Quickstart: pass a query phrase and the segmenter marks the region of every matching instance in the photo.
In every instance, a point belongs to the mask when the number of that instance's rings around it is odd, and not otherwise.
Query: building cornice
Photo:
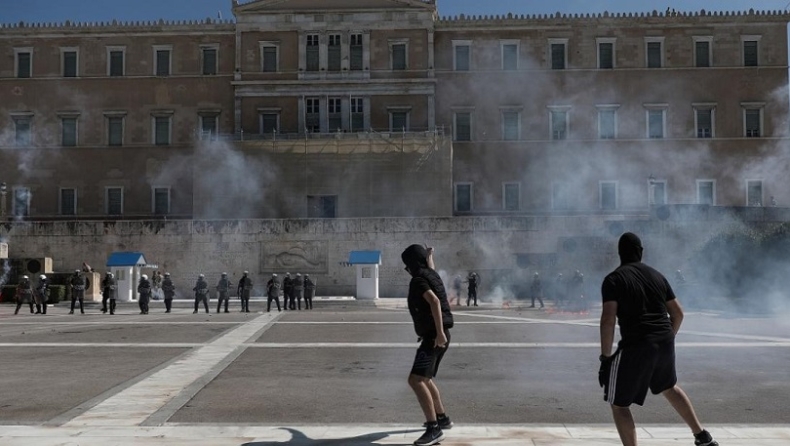
[[[12,23],[0,23],[0,36],[24,36],[29,35],[38,36],[44,34],[83,34],[87,33],[110,34],[166,33],[191,33],[196,31],[212,33],[235,33],[236,23],[232,20],[220,20],[214,19],[169,21],[161,20],[155,21],[121,21],[115,20],[108,22],[76,22],[68,21],[62,22],[30,23],[24,22]]]

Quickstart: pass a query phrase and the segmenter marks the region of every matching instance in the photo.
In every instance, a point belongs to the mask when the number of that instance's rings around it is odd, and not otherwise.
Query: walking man
[[[86,287],[86,281],[85,277],[80,270],[75,270],[74,274],[71,277],[69,282],[71,289],[71,309],[69,314],[74,314],[75,305],[78,300],[81,314],[84,314],[84,295]]]
[[[223,272],[219,281],[216,287],[218,294],[218,302],[217,313],[219,313],[224,300],[224,313],[229,313],[228,307],[229,303],[229,292],[231,284],[226,272]]]
[[[152,288],[151,284],[147,275],[143,274],[139,282],[137,290],[139,294],[138,303],[141,311],[140,314],[149,314],[149,304],[151,297]]]
[[[195,293],[194,309],[193,314],[197,314],[198,312],[200,302],[202,302],[205,308],[205,311],[208,315],[209,311],[208,302],[208,297],[209,291],[208,284],[205,278],[204,274],[199,274],[199,276],[195,286],[193,290]]]
[[[415,244],[408,247],[400,256],[412,278],[409,285],[408,306],[415,330],[421,342],[407,381],[415,393],[426,419],[426,432],[413,444],[419,446],[428,446],[437,444],[444,439],[443,429],[451,429],[453,423],[447,415],[434,379],[441,361],[448,348],[450,340],[450,329],[453,325],[453,318],[443,282],[434,268],[433,249]]]
[[[668,281],[660,272],[641,262],[643,249],[640,238],[632,233],[625,233],[619,238],[618,249],[621,265],[605,278],[602,285],[603,308],[600,325],[601,347],[599,383],[604,389],[604,398],[611,406],[614,421],[623,446],[637,446],[637,435],[634,420],[630,410],[630,404],[643,405],[648,389],[654,394],[662,394],[689,427],[694,435],[696,446],[719,446],[707,431],[703,429],[685,392],[678,386],[675,365],[675,337],[679,330],[683,319],[683,311]],[[612,355],[615,327],[618,323],[620,327],[621,339],[617,349]]]
[[[305,310],[313,310],[313,299],[315,292],[316,284],[312,280],[309,275],[310,274],[305,274],[304,283],[304,288],[305,292],[304,296],[305,302]]]
[[[248,275],[249,273],[248,271],[244,271],[242,276],[238,284],[237,288],[237,292],[240,297],[241,301],[241,312],[249,313],[249,301],[252,288],[253,284],[251,280]]]
[[[31,314],[35,313],[34,312],[33,297],[33,292],[31,283],[28,276],[24,275],[18,284],[16,289],[16,293],[17,303],[15,311],[15,316],[17,314],[24,303],[29,304]]]
[[[169,272],[164,273],[164,278],[162,282],[162,291],[164,295],[164,301],[166,309],[165,313],[171,313],[172,303],[175,293],[175,288]]]
[[[280,283],[277,277],[277,274],[272,274],[271,279],[267,283],[267,312],[271,312],[271,304],[275,300],[277,307],[279,313],[281,310],[279,296]]]
[[[538,272],[534,272],[533,279],[530,288],[531,300],[531,304],[530,308],[535,308],[535,303],[536,297],[540,303],[540,308],[544,308],[544,303],[542,299],[542,286],[540,276]]]
[[[49,294],[49,290],[46,275],[40,275],[35,289],[34,296],[36,303],[36,314],[40,313],[45,315],[47,311],[47,305]]]

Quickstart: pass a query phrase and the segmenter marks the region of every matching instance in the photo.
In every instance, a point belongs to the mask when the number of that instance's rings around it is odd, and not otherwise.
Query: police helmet
[[[271,277],[277,277],[277,274],[275,273],[271,275],[273,276]]]
[[[224,272],[220,274],[223,276],[227,276],[227,274],[228,273]]]
[[[301,273],[297,273],[296,276],[301,276]]]
[[[114,274],[112,272],[108,272],[107,275],[109,277],[114,277]]]
[[[167,271],[164,275],[165,277],[169,277],[170,275],[169,271],[168,273]]]
[[[78,270],[77,268],[74,272],[75,274],[79,274],[80,272],[79,268]]]
[[[248,275],[250,273],[248,271],[244,271],[243,273],[244,275]]]
[[[24,279],[28,279],[30,278],[26,275],[23,275],[22,278]]]
[[[146,280],[148,279],[148,276],[144,274],[141,277],[141,279]]]
[[[38,277],[42,280],[45,280],[46,278],[46,276],[42,274],[43,275],[41,275]]]
[[[203,274],[199,274],[199,278],[203,278],[206,276]]]
[[[287,271],[285,275],[287,276],[290,276],[290,273],[288,272]]]

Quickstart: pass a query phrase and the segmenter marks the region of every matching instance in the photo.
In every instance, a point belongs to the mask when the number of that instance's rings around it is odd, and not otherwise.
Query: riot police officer
[[[282,281],[283,297],[283,305],[286,310],[296,310],[295,303],[293,293],[293,280],[291,277],[289,272],[286,272],[285,276]]]
[[[530,308],[535,308],[535,300],[537,299],[540,303],[540,308],[544,308],[544,303],[542,297],[543,292],[542,285],[539,273],[535,271],[533,278],[530,288],[531,304]]]
[[[204,274],[199,274],[199,276],[193,291],[195,291],[195,296],[194,309],[193,314],[198,313],[199,305],[201,300],[205,308],[205,312],[209,314],[208,301],[208,295],[209,293],[208,284],[205,278]]]
[[[467,278],[468,288],[467,306],[469,306],[471,301],[474,301],[474,306],[478,306],[477,301],[477,293],[479,282],[479,277],[476,272],[470,272]]]
[[[116,282],[112,273],[111,272],[107,272],[101,283],[102,297],[102,312],[105,313],[108,311],[108,302],[109,304],[109,311],[111,315],[114,314],[116,303],[116,288],[117,290]]]
[[[274,300],[277,306],[278,312],[281,311],[279,297],[280,283],[277,277],[277,274],[272,274],[271,279],[267,283],[267,312],[271,312],[271,302]]]
[[[304,283],[304,288],[305,310],[312,310],[313,306],[313,299],[315,292],[316,285],[310,278],[309,274],[305,274]]]
[[[220,310],[224,299],[225,313],[229,313],[228,307],[229,303],[229,292],[231,284],[226,272],[223,272],[219,281],[216,287],[218,294],[218,302],[217,313],[220,313]]]
[[[162,282],[162,289],[164,296],[164,301],[166,309],[165,313],[171,313],[172,303],[175,293],[175,288],[169,272],[164,273],[164,278]]]
[[[16,306],[15,315],[17,315],[24,302],[25,303],[29,304],[31,314],[35,313],[34,312],[33,297],[33,292],[31,283],[28,276],[24,275],[18,284],[16,290],[17,305]]]
[[[245,312],[249,313],[249,303],[250,295],[252,290],[253,284],[249,276],[249,272],[244,270],[242,277],[241,277],[237,287],[237,292],[240,297],[242,307],[241,312]]]
[[[71,309],[69,314],[74,314],[75,305],[78,300],[79,303],[81,314],[84,314],[84,295],[86,287],[86,279],[80,270],[75,270],[74,274],[71,277],[69,282],[71,289]]]
[[[139,296],[138,301],[141,312],[140,314],[149,314],[149,304],[151,296],[152,287],[147,275],[143,274],[139,282],[137,289]]]
[[[46,276],[42,274],[39,277],[34,293],[34,297],[36,304],[36,314],[46,314],[47,308],[47,303],[49,295],[49,289],[47,280]]]

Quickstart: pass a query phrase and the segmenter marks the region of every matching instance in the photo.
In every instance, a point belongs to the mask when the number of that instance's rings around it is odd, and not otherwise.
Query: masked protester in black
[[[162,291],[164,295],[164,300],[166,309],[165,313],[170,313],[172,308],[172,302],[174,298],[175,294],[175,287],[169,272],[164,273],[164,278],[162,282]]]

